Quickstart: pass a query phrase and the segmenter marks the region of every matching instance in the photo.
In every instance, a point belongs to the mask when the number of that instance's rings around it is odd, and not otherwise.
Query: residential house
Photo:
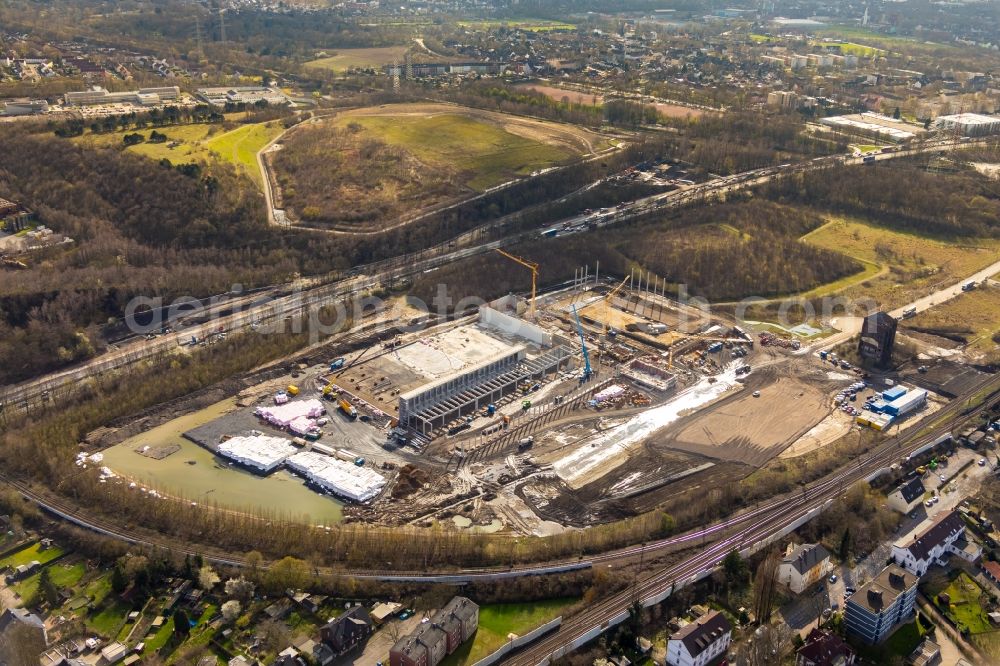
[[[951,510],[925,522],[915,537],[901,539],[893,545],[891,557],[894,562],[916,576],[923,576],[930,566],[935,564],[946,565],[949,555],[958,555],[972,562],[976,561],[981,553],[965,539],[965,523],[960,514]]]
[[[366,609],[359,605],[352,608],[340,616],[331,620],[319,630],[322,642],[330,648],[338,657],[348,652],[367,639],[373,631],[373,624]]]
[[[879,644],[901,623],[909,620],[912,615],[916,598],[918,577],[896,565],[888,565],[874,580],[863,586],[847,600],[845,612],[845,627],[849,633],[870,644]]]
[[[671,635],[667,644],[666,665],[671,666],[703,666],[710,664],[727,650],[731,642],[732,628],[725,616],[717,611],[710,611]]]
[[[790,545],[778,568],[778,580],[796,594],[800,593],[813,584],[823,579],[832,567],[829,553],[821,544],[802,544],[795,546]]]
[[[986,561],[981,564],[981,568],[986,578],[992,581],[995,585],[1000,586],[1000,563],[993,561]]]
[[[851,666],[855,661],[855,654],[852,648],[848,645],[837,635],[832,632],[822,630],[817,628],[812,630],[806,638],[803,646],[796,651],[796,666]]]
[[[42,620],[37,616],[23,609],[6,609],[0,616],[0,664],[7,666],[39,666],[39,656],[45,649],[47,645],[47,634]]]
[[[888,495],[887,502],[888,506],[898,512],[904,514],[908,514],[914,509],[919,507],[926,492],[921,479],[918,475],[911,480],[902,484]]]
[[[455,597],[428,621],[424,622],[409,635],[400,639],[390,650],[390,666],[436,666],[446,656],[452,653],[462,644],[471,638],[478,628],[479,610],[477,605],[465,597]]]

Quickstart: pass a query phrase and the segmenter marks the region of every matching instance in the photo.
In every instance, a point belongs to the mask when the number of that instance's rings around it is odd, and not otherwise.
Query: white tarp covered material
[[[386,484],[385,478],[373,470],[347,463],[338,459],[313,452],[299,452],[287,459],[288,469],[303,476],[313,483],[333,493],[358,502],[364,502],[376,497]]]
[[[292,432],[298,435],[304,435],[316,427],[316,422],[314,419],[304,416],[296,418],[288,424],[288,429]]]
[[[627,459],[627,451],[634,445],[644,440],[655,432],[677,420],[681,414],[708,404],[739,384],[736,380],[735,367],[716,377],[704,379],[660,406],[640,413],[625,423],[604,432],[597,438],[589,441],[589,445],[580,446],[552,464],[557,475],[570,485],[585,478],[599,468],[610,471]]]
[[[294,421],[299,418],[318,418],[326,411],[322,402],[317,399],[302,400],[292,401],[282,405],[268,406],[260,406],[254,411],[257,415],[272,424],[285,429]]]
[[[291,455],[298,450],[285,438],[258,435],[234,437],[220,444],[218,450],[220,455],[263,472],[268,473],[280,466]]]
[[[594,395],[594,400],[598,402],[602,402],[618,396],[625,392],[625,388],[618,385],[611,385]]]

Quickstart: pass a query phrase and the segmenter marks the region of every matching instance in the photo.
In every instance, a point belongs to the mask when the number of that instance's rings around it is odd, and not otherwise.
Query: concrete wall
[[[503,313],[487,306],[481,306],[480,311],[480,323],[490,326],[510,335],[515,335],[545,347],[553,346],[553,335],[535,325],[521,319]]]
[[[472,666],[489,666],[500,661],[503,657],[511,651],[533,642],[542,636],[554,630],[560,626],[563,618],[560,616],[526,634],[506,643],[496,651],[476,663]]]

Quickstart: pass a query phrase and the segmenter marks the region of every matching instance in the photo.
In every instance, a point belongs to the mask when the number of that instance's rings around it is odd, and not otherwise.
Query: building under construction
[[[498,354],[400,394],[398,400],[399,427],[425,438],[432,436],[456,419],[470,415],[515,393],[524,382],[540,380],[565,368],[571,361],[573,353],[566,344],[538,326],[485,306],[480,313],[480,323],[486,327],[522,339],[526,344],[515,345]]]

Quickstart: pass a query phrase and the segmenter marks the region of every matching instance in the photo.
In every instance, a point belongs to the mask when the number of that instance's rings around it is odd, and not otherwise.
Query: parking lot
[[[900,527],[892,537],[881,544],[870,554],[852,566],[835,566],[832,573],[838,577],[832,583],[829,576],[822,582],[808,589],[780,610],[785,622],[803,637],[814,627],[825,610],[843,610],[847,588],[857,589],[875,577],[885,566],[890,557],[893,543],[914,534],[926,520],[957,508],[962,501],[976,493],[982,480],[994,470],[988,455],[965,448],[959,448],[934,471],[928,471],[922,480],[928,492],[927,499],[938,498],[928,506],[923,503],[902,520]],[[978,465],[981,459],[986,459],[986,464]]]

